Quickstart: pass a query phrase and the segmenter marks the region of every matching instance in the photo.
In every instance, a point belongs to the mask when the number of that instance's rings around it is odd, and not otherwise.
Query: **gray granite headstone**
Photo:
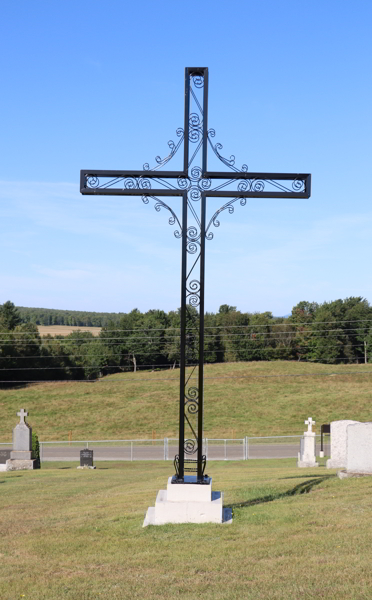
[[[13,449],[11,453],[11,459],[31,460],[32,451],[32,428],[25,422],[25,418],[29,414],[22,408],[16,415],[20,417],[20,421],[17,425],[13,430]]]

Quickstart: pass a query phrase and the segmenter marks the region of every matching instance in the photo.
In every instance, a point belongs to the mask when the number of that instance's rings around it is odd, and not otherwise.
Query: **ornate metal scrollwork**
[[[192,78],[192,80],[196,88],[203,88],[204,86],[204,77],[200,75],[193,75]]]
[[[298,191],[302,191],[305,189],[305,185],[304,181],[299,179],[295,179],[292,183],[292,186],[293,190]]]
[[[195,453],[197,450],[197,445],[196,440],[189,438],[190,439],[185,439],[184,444],[184,449],[185,453],[190,455]]]
[[[85,182],[86,186],[92,188],[96,188],[100,186],[99,178],[95,176],[90,176],[85,178]]]
[[[195,308],[199,306],[200,302],[200,282],[196,280],[192,280],[186,288],[187,293],[186,295],[189,305],[195,307]]]
[[[183,142],[184,138],[184,132],[183,128],[177,128],[176,135],[180,138],[176,145],[173,140],[168,140],[168,146],[170,149],[170,153],[166,157],[162,158],[156,155],[155,160],[157,164],[154,168],[150,169],[149,163],[143,163],[143,170],[153,170],[151,171],[157,170],[162,167],[170,161],[177,152]]]
[[[187,458],[184,461],[185,465],[184,467],[184,471],[190,473],[197,472],[197,460]],[[174,459],[174,464],[176,476],[172,483],[177,483],[177,479],[178,479],[180,474],[179,463],[179,455],[177,454]],[[205,473],[206,463],[206,456],[202,454],[202,475],[206,477]],[[208,483],[207,481],[204,483]]]
[[[185,410],[187,407],[187,411],[191,414],[195,414],[198,412],[199,408],[198,400],[199,398],[199,391],[197,387],[193,386],[189,388],[185,394]]]

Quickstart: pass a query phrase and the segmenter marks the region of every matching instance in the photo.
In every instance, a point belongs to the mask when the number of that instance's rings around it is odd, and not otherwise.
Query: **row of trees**
[[[40,336],[36,324],[22,322],[21,313],[11,302],[6,302],[0,309],[0,381],[62,380],[67,379],[92,379],[112,373],[128,370],[160,368],[168,368],[178,365],[180,358],[180,311],[165,312],[160,310],[151,310],[143,314],[136,309],[127,314],[123,313],[118,322],[111,321],[103,327],[98,338],[83,329],[64,336]],[[290,316],[286,318],[274,318],[270,312],[250,314],[240,312],[234,306],[222,305],[217,313],[207,313],[205,320],[205,339],[204,354],[206,363],[267,360],[293,360],[314,361],[331,364],[364,362],[366,355],[372,361],[372,308],[366,300],[360,297],[354,297],[321,304],[302,301],[294,307]],[[196,310],[190,307],[187,341],[187,359],[190,365],[198,360],[198,342],[197,331],[193,324],[197,315]]]
[[[51,326],[52,325],[63,325],[85,327],[93,327],[91,326],[102,327],[108,325],[108,323],[113,322],[118,324],[123,313],[102,313],[81,311],[77,311],[37,308],[17,307],[20,318],[25,323],[33,323],[37,325]]]

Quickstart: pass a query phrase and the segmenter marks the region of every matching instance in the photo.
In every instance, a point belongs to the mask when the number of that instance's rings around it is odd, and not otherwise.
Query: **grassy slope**
[[[183,525],[141,528],[146,508],[154,502],[157,490],[164,487],[170,466],[164,463],[128,463],[99,464],[96,471],[79,471],[71,464],[47,465],[37,472],[0,473],[0,597],[5,600],[95,600],[99,598],[114,600],[136,599],[225,600],[296,600],[300,599],[359,600],[371,598],[372,524],[372,478],[339,480],[325,469],[297,470],[294,460],[208,463],[216,487],[225,492],[225,505],[235,505],[232,525]]]
[[[372,366],[333,366],[284,362],[239,363],[205,366],[205,434],[209,437],[241,437],[245,435],[300,434],[304,431],[303,420],[311,415],[319,424],[342,418],[372,421]],[[97,383],[43,383],[17,389],[0,389],[0,441],[10,441],[12,429],[17,421],[16,413],[22,406],[30,412],[29,422],[42,440],[67,440],[70,429],[74,439],[121,439],[150,438],[154,429],[158,438],[176,436],[178,420],[178,371],[165,371],[113,375]],[[289,374],[296,377],[282,377]],[[243,375],[245,379],[236,378]]]

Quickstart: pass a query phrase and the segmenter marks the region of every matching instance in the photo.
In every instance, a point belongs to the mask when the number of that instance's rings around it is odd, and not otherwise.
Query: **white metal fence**
[[[159,440],[95,440],[40,442],[40,456],[41,462],[50,461],[80,461],[80,450],[87,448],[94,450],[94,461],[121,461],[150,460],[173,460],[178,451],[178,438],[166,438]],[[300,449],[301,435],[292,435],[290,436],[271,436],[251,437],[247,436],[239,439],[230,439],[226,438],[216,439],[207,438],[203,439],[203,452],[209,460],[241,460],[275,458],[296,458]],[[324,447],[324,454],[329,456],[329,437]],[[11,443],[0,443],[0,449],[12,448]],[[317,435],[317,454],[319,454],[320,446],[320,435]]]

